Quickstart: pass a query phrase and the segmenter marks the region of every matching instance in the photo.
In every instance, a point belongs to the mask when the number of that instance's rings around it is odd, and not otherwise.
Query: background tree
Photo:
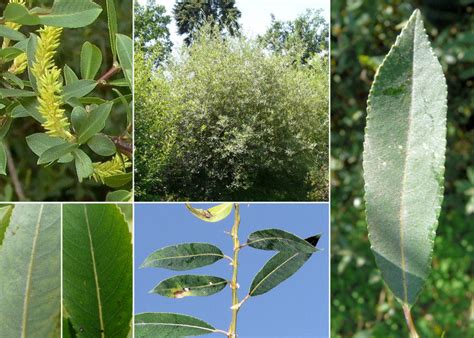
[[[185,41],[188,45],[194,40],[194,36],[204,24],[209,23],[216,28],[222,33],[226,33],[232,36],[238,35],[240,28],[238,21],[241,16],[241,12],[235,5],[235,0],[208,0],[204,1],[194,0],[178,0],[175,5],[173,12],[178,28],[179,35],[187,35]]]
[[[155,60],[155,62],[159,62],[166,58],[166,56],[170,54],[173,45],[170,39],[170,34],[168,26],[171,21],[171,17],[166,14],[166,8],[162,5],[156,4],[154,0],[147,0],[147,4],[142,6],[138,1],[135,1],[135,29],[134,33],[135,49],[136,51],[140,50],[144,53],[146,57]]]
[[[271,16],[272,20],[271,25],[265,34],[258,38],[259,42],[271,51],[282,54],[292,54],[299,60],[306,63],[313,55],[323,53],[328,53],[329,39],[329,26],[322,14],[322,9],[317,10],[307,9],[305,13],[299,16],[295,20],[289,21],[283,21],[277,20],[273,14]]]

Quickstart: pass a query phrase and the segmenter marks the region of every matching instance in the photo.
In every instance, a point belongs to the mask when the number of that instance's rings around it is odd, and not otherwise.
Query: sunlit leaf
[[[216,293],[222,290],[229,283],[224,279],[219,277],[200,275],[179,275],[167,279],[158,284],[150,293],[156,293],[169,298],[182,298],[190,296],[208,296]]]
[[[206,210],[192,207],[189,203],[186,203],[186,206],[189,211],[198,218],[207,222],[216,222],[220,221],[224,219],[231,213],[233,205],[232,203],[224,203],[210,208]]]

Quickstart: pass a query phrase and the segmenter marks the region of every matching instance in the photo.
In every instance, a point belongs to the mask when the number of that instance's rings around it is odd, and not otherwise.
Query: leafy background
[[[470,0],[448,1],[418,1],[332,0],[332,91],[331,104],[332,186],[331,190],[332,208],[332,320],[331,337],[399,337],[407,334],[401,308],[383,284],[368,243],[363,197],[362,160],[363,136],[366,113],[366,100],[376,69],[393,44],[403,25],[415,8],[421,9],[433,47],[443,66],[448,82],[448,139],[446,165],[445,197],[435,243],[432,274],[412,311],[421,337],[440,337],[444,332],[446,337],[472,337],[474,333],[474,234],[472,230],[474,207],[474,91],[474,2]]]
[[[34,133],[44,131],[39,124],[32,119],[27,118],[14,121],[7,138],[22,185],[27,199],[39,201],[65,201],[69,200],[86,201],[105,200],[106,195],[111,189],[92,180],[86,180],[82,183],[78,182],[73,161],[68,164],[57,164],[47,167],[41,167],[37,165],[37,158],[27,145],[25,137]],[[99,76],[109,69],[113,63],[110,45],[106,9],[106,0],[95,0],[104,10],[92,25],[78,29],[64,29],[56,61],[59,66],[67,64],[78,74],[80,74],[80,57],[81,47],[84,42],[88,41],[98,46],[102,51],[104,57]],[[115,1],[116,5],[119,27],[118,32],[131,37],[132,31],[132,0]],[[126,124],[126,112],[122,105],[117,104],[111,113],[104,131],[110,135],[118,135]],[[8,201],[17,199],[10,177],[0,176],[0,200]],[[109,89],[99,86],[91,95],[97,95],[106,99],[115,98]],[[52,0],[33,0],[33,6],[52,6]],[[4,10],[7,1],[0,3],[0,13]],[[125,88],[119,88],[123,95],[129,94]],[[28,27],[23,26],[21,32],[28,32]]]

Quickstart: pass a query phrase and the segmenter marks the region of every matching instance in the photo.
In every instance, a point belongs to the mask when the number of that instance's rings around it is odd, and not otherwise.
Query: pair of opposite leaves
[[[298,271],[317,250],[315,247],[321,235],[303,239],[290,233],[277,229],[255,231],[248,238],[246,245],[257,249],[278,251],[257,274],[252,282],[247,298],[264,294],[277,286]],[[141,267],[156,267],[179,271],[193,269],[212,264],[226,257],[219,248],[213,245],[205,243],[185,243],[159,249],[146,258]],[[176,337],[207,334],[220,331],[200,319],[180,314],[168,313],[142,313],[135,316],[135,333],[137,337],[164,336],[172,336]],[[181,298],[189,296],[209,296],[222,290],[229,282],[222,278],[210,276],[192,275],[180,275],[166,279],[149,292],[172,298]],[[232,210],[233,203],[225,203],[206,210],[194,208],[187,204],[189,211],[200,219],[209,222],[217,222],[227,217]]]
[[[78,334],[83,337],[126,337],[131,329],[130,324],[132,316],[132,248],[129,227],[121,210],[115,205],[65,205],[63,209],[63,304],[64,308],[63,337],[74,337]],[[0,337],[60,337],[61,317],[61,206],[57,204],[24,204],[0,208],[0,281]]]

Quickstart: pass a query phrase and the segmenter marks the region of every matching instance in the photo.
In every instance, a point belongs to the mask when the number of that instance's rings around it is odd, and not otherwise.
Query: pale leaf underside
[[[421,18],[419,11],[415,11],[378,71],[369,98],[363,162],[364,170],[366,207],[370,241],[378,265],[385,281],[399,301],[412,306],[429,274],[435,233],[443,195],[444,160],[446,142],[446,127],[447,95],[446,82],[440,65],[432,51]]]

